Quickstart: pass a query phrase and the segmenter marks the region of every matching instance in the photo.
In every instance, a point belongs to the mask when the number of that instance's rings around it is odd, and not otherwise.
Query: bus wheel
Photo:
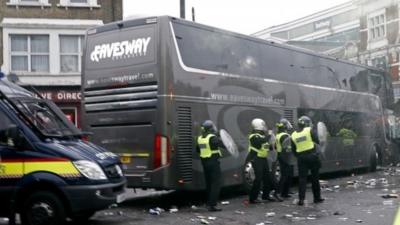
[[[377,151],[376,147],[373,147],[373,149],[370,156],[369,167],[369,171],[371,172],[375,172],[377,168],[377,166],[379,159],[379,155]]]
[[[244,180],[242,185],[245,192],[248,193],[249,193],[252,187],[254,179],[255,179],[255,174],[254,169],[251,162],[250,161],[246,161],[244,168],[243,174]]]
[[[21,215],[22,224],[27,225],[55,225],[64,224],[66,216],[64,206],[58,196],[50,192],[42,191],[38,191],[40,192],[35,192],[29,196],[24,203],[22,210]]]

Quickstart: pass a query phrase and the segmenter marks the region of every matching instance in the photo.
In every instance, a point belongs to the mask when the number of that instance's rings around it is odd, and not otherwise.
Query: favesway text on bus
[[[243,103],[255,104],[264,105],[285,105],[286,102],[284,98],[280,98],[269,96],[270,97],[254,96],[246,96],[229,94],[211,93],[210,97],[214,100],[219,101],[225,101]]]
[[[129,40],[121,41],[119,42],[107,43],[94,46],[94,50],[91,52],[90,57],[91,61],[95,62],[99,62],[100,60],[107,59],[114,59],[130,57],[145,56],[147,53],[148,46],[151,40],[151,36],[146,38],[140,38]]]
[[[145,80],[154,79],[155,75],[152,73],[135,73],[133,74],[120,75],[118,76],[116,75],[111,77],[107,77],[96,79],[88,80],[87,79],[86,84],[90,86],[94,85],[105,84],[122,84],[129,83],[137,81]]]

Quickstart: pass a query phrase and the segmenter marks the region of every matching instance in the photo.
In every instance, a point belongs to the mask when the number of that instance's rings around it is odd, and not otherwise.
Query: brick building
[[[400,0],[353,0],[336,6],[290,22],[262,30],[252,35],[272,41],[294,45],[340,58],[346,59],[363,64],[379,67],[386,70],[391,74],[393,82],[395,99],[400,100],[399,54],[400,52],[400,25],[399,20]]]
[[[85,31],[89,28],[122,19],[122,0],[0,0],[0,19],[1,23],[0,32],[0,61],[1,69],[6,75],[12,73],[18,75],[21,85],[32,85],[40,92],[43,97],[53,100],[60,107],[70,120],[79,126],[80,122],[80,94],[82,53]]]

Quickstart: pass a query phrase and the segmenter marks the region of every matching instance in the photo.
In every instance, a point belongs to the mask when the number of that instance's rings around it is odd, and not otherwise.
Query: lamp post
[[[185,0],[180,0],[180,18],[185,19]]]

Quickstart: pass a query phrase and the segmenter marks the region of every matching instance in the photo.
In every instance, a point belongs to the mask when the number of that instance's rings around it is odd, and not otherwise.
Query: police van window
[[[59,136],[70,135],[74,133],[62,120],[53,110],[46,102],[38,101],[18,101],[16,103],[19,108],[36,128],[43,134],[47,136]]]
[[[12,122],[4,112],[0,111],[0,146],[13,146],[12,139],[10,139],[9,134],[9,129],[16,126],[16,124]]]

